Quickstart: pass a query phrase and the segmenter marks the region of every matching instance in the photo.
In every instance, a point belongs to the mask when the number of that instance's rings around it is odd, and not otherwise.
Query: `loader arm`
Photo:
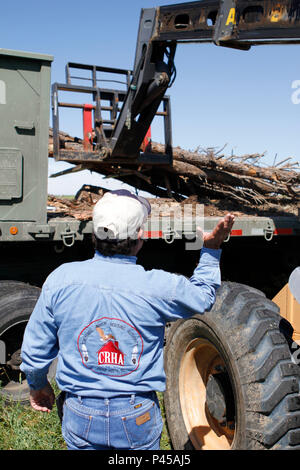
[[[130,87],[110,143],[109,155],[114,156],[138,156],[141,144],[160,104],[161,100],[175,75],[174,57],[177,43],[190,41],[197,42],[213,42],[217,45],[248,50],[252,45],[282,43],[300,43],[300,2],[296,0],[284,0],[280,1],[264,0],[205,0],[201,1],[165,6],[152,9],[142,9],[141,14],[132,82]]]
[[[271,44],[285,44],[300,43],[300,0],[204,0],[141,10],[134,65],[130,83],[116,122],[109,137],[104,136],[101,115],[95,123],[98,139],[95,149],[100,160],[106,159],[112,161],[130,159],[137,161],[141,155],[141,146],[153,119],[157,112],[167,90],[172,84],[176,76],[175,57],[177,43],[197,42],[202,43],[213,43],[219,46],[248,50],[252,45]],[[171,163],[171,140],[169,139],[165,155]],[[165,164],[167,160],[160,156],[161,162]]]

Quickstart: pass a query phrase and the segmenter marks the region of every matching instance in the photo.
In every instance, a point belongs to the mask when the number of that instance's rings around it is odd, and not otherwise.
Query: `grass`
[[[57,413],[55,406],[51,413],[40,413],[36,412],[28,405],[23,405],[17,402],[6,404],[2,396],[0,399],[0,450],[65,450],[66,446],[61,434],[61,429],[59,419]]]
[[[172,450],[171,443],[167,429],[165,413],[163,399],[163,393],[159,392],[157,392],[157,394],[159,401],[162,415],[164,424],[161,438],[160,447],[161,450]]]
[[[17,403],[5,404],[4,400],[0,395],[0,450],[66,450],[66,446],[61,434],[61,428],[55,405],[51,413],[42,413],[36,412],[28,405],[24,405]],[[165,424],[164,425],[161,441],[161,450],[171,450],[169,438]],[[165,416],[164,411],[162,394],[158,393],[161,408],[163,417],[165,423]],[[54,387],[57,396],[59,392],[56,386]]]

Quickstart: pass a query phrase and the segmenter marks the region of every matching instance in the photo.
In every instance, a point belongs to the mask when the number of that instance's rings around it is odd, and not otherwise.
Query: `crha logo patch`
[[[123,320],[114,318],[103,317],[89,323],[81,332],[78,338],[77,344],[84,366],[96,373],[111,376],[122,376],[127,375],[135,371],[139,366],[140,360],[143,350],[143,341],[141,336],[137,329]]]

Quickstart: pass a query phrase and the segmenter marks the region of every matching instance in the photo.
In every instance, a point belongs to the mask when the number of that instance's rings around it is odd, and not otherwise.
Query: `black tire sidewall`
[[[180,366],[183,356],[189,343],[196,339],[203,339],[214,345],[224,360],[229,375],[235,399],[236,415],[236,422],[237,426],[233,443],[232,449],[236,448],[241,449],[244,445],[244,435],[245,421],[242,411],[245,406],[239,380],[239,373],[228,340],[212,319],[201,315],[197,315],[192,318],[181,322],[171,338],[173,353],[173,359],[166,351],[165,360],[166,361],[174,361],[174,356],[178,357],[176,364],[173,362],[173,374],[168,376],[167,389],[169,390],[165,394],[165,398],[171,390],[177,390],[177,400],[171,400],[174,406],[175,401],[179,405],[180,399],[178,385]],[[181,420],[181,425],[169,428],[169,432],[173,435],[172,442],[182,442],[183,430],[185,430],[186,440],[186,444],[183,449],[190,448],[194,448],[187,434],[182,414],[181,407],[177,406],[176,419],[180,414]],[[170,371],[170,366],[166,368]],[[183,450],[179,448],[177,450]]]
[[[216,301],[210,312],[195,315],[187,319],[173,323],[168,332],[165,351],[165,369],[167,380],[165,396],[165,409],[169,431],[173,445],[178,450],[186,448],[193,449],[189,440],[182,413],[179,395],[180,385],[180,365],[188,344],[194,339],[203,337],[213,344],[223,359],[230,377],[235,398],[236,418],[235,436],[231,448],[236,450],[283,449],[300,449],[300,402],[299,398],[300,382],[300,372],[299,367],[292,358],[286,335],[290,334],[290,328],[282,331],[282,319],[277,305],[268,299],[259,291],[248,286],[236,283],[224,282],[218,291]]]
[[[34,287],[18,285],[13,284],[9,294],[7,288],[4,295],[0,296],[0,339],[5,332],[19,323],[24,323],[24,330],[34,308],[39,296],[40,290]],[[15,401],[28,402],[29,396],[29,387],[26,381],[24,382],[16,393],[7,393],[5,390],[5,386],[0,392],[2,396],[4,396],[7,401]],[[17,349],[21,348],[23,336],[16,339]]]

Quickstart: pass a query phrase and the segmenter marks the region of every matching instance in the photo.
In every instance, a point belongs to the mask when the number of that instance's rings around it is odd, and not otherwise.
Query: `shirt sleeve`
[[[54,320],[49,289],[44,285],[39,298],[27,325],[25,331],[21,351],[22,362],[20,368],[24,373],[31,389],[38,390],[44,387],[47,383],[47,375],[50,365],[58,353],[58,349],[57,328]]]
[[[167,321],[174,321],[181,318],[185,318],[193,315],[197,313],[203,313],[210,310],[215,302],[217,289],[221,284],[220,261],[221,253],[221,249],[216,250],[214,249],[202,248],[199,263],[190,279],[180,275],[172,275],[172,281],[173,285],[172,290],[171,299],[164,307],[164,316]]]

